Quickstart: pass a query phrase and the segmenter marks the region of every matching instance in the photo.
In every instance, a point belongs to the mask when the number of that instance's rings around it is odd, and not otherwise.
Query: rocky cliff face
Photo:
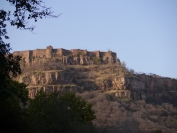
[[[126,98],[136,100],[153,100],[160,101],[164,100],[174,102],[175,97],[177,96],[176,92],[177,88],[177,80],[168,78],[158,78],[150,76],[144,74],[138,75],[121,75],[127,72],[122,72],[122,66],[118,64],[113,64],[111,65],[96,65],[90,66],[76,65],[60,66],[58,70],[43,70],[42,65],[39,69],[35,69],[28,72],[24,73],[20,76],[19,76],[17,80],[24,83],[28,85],[29,92],[30,97],[34,97],[39,90],[42,89],[48,93],[56,91],[64,92],[69,91],[78,91],[80,92],[94,90],[100,90],[105,93],[111,95],[122,98]],[[57,67],[52,64],[55,69]]]
[[[60,84],[68,84],[72,83],[73,79],[73,75],[70,73],[65,71],[59,70],[55,70],[53,71],[35,71],[28,73],[26,73],[22,75],[19,77],[19,81],[29,85],[43,85]]]
[[[136,76],[141,80],[141,81],[145,83],[145,89],[144,91],[149,101],[164,102],[169,102],[177,106],[176,99],[177,101],[177,80],[175,79],[168,78],[164,77],[158,77],[154,75],[150,75],[140,74]]]
[[[58,50],[61,53],[56,53],[58,51],[49,46],[45,52],[44,49],[42,54],[47,54],[40,56],[35,55],[35,51],[28,52],[26,55],[22,52],[15,52],[16,55],[22,55],[22,59],[21,63],[23,74],[19,76],[16,80],[23,82],[28,85],[27,89],[29,89],[29,96],[34,97],[39,90],[42,89],[48,93],[56,91],[64,92],[69,91],[77,91],[82,92],[86,90],[88,91],[93,90],[100,90],[105,93],[111,95],[122,98],[137,100],[143,100],[154,101],[161,102],[159,101],[170,102],[175,104],[174,100],[176,99],[177,93],[177,80],[175,79],[161,77],[153,75],[137,74],[132,74],[121,64],[119,60],[113,52],[100,52],[98,51],[94,52],[90,52],[86,50],[69,50],[71,51],[63,50]],[[27,63],[28,53],[30,55]]]

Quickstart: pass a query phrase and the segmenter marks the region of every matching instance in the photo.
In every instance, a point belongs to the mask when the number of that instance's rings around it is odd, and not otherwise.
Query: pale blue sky
[[[8,33],[10,37],[10,40],[8,40],[11,44],[13,51],[30,50],[41,48],[46,48],[46,46],[51,45],[55,48],[74,49],[86,49],[90,51],[96,50],[105,51],[109,49],[117,53],[117,57],[122,61],[126,61],[127,67],[134,69],[136,72],[153,73],[167,77],[177,78],[177,0],[105,0],[45,0],[47,6],[51,7],[55,14],[63,14],[58,18],[53,18],[40,20],[36,23],[30,23],[36,26],[34,34],[29,31],[25,31],[17,30],[9,26],[8,29]],[[0,9],[10,9],[9,3],[5,0],[1,0],[0,5]]]

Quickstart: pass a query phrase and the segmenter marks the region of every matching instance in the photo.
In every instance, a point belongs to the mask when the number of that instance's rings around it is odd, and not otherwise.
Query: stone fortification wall
[[[77,49],[68,50],[60,48],[61,49],[53,49],[53,47],[51,46],[47,46],[46,49],[40,49],[24,51],[17,51],[12,54],[17,55],[18,55],[22,57],[24,63],[23,64],[30,66],[32,64],[34,64],[35,60],[45,59],[56,58],[59,60],[61,60],[62,63],[72,65],[79,65],[83,64],[88,65],[90,64],[90,60],[93,60],[97,63],[95,64],[101,63],[106,64],[110,63],[114,63],[118,62],[116,53],[115,53],[111,51],[106,52],[94,51],[89,51],[85,50]]]
[[[12,54],[15,56],[21,56],[23,61],[27,64],[25,65],[28,65],[29,67],[31,60],[31,58],[33,54],[33,51],[29,50],[25,51],[17,51]]]
[[[115,63],[117,58],[117,57],[116,53],[112,52],[113,51],[110,51],[102,53],[102,58],[105,62],[106,60],[106,63]]]
[[[71,51],[64,49],[61,48],[60,52],[61,50],[61,56],[66,56],[71,54]]]
[[[51,54],[51,58],[54,57],[60,57],[70,55],[72,54],[72,52],[68,50],[60,48],[61,49],[53,49]]]
[[[46,57],[46,50],[44,49],[35,49],[37,50],[33,50],[32,53],[32,57],[36,58],[40,57],[38,58],[42,58]]]
[[[25,58],[25,57],[29,56],[28,53],[29,55],[29,50],[25,51],[16,51],[12,54],[15,56],[20,56]]]
[[[88,51],[86,50],[77,49],[73,49],[69,51],[73,53],[72,54],[76,56],[81,54],[82,55],[87,55],[88,53]]]

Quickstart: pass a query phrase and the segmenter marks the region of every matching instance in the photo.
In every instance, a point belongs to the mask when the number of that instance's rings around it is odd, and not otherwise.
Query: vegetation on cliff
[[[1,131],[6,132],[12,132],[16,133],[23,132],[58,132],[60,131],[65,132],[81,132],[78,127],[82,127],[82,130],[86,129],[85,125],[88,123],[90,124],[87,128],[91,129],[91,122],[95,117],[94,112],[91,108],[91,104],[89,104],[85,101],[78,97],[77,97],[72,93],[68,93],[64,95],[60,96],[55,94],[47,96],[45,93],[40,92],[38,96],[34,99],[29,101],[28,95],[28,91],[25,84],[17,82],[12,79],[21,73],[20,64],[21,57],[10,54],[10,44],[4,42],[4,39],[10,39],[7,35],[6,27],[8,22],[13,26],[15,26],[20,29],[34,30],[34,26],[28,27],[27,20],[34,19],[36,23],[36,21],[45,17],[58,17],[53,15],[52,14],[51,9],[43,5],[43,1],[39,0],[27,0],[23,1],[15,0],[6,0],[15,7],[15,9],[12,16],[15,17],[12,19],[10,11],[0,10],[0,121],[0,125]],[[71,129],[67,131],[69,124]],[[54,118],[57,118],[55,122]],[[46,126],[49,124],[49,127]],[[37,129],[42,128],[39,130]]]
[[[93,109],[95,112],[96,118],[93,122],[93,124],[97,126],[102,131],[100,132],[116,133],[114,132],[123,133],[151,133],[156,132],[160,131],[166,133],[175,133],[177,130],[176,126],[177,118],[177,108],[175,107],[171,104],[165,103],[160,104],[150,103],[145,102],[147,101],[141,100],[135,101],[130,99],[120,98],[115,97],[111,95],[110,95],[106,97],[105,94],[101,93],[101,91],[86,91],[82,93],[77,92],[77,94],[89,102],[93,104]]]
[[[119,61],[111,51],[103,53],[97,52],[89,52],[86,50],[82,53],[77,52],[75,56],[73,53],[79,50],[71,50],[68,56],[59,57],[58,53],[53,54],[52,47],[48,47],[44,54],[49,53],[45,59],[37,56],[29,57],[29,61],[28,68],[25,62],[25,58],[21,59],[21,57],[10,54],[10,45],[4,42],[3,39],[8,39],[6,28],[6,22],[10,22],[12,26],[18,27],[16,28],[33,30],[34,26],[30,27],[26,27],[26,23],[25,12],[28,12],[28,19],[33,19],[36,21],[43,17],[52,16],[51,9],[41,5],[43,2],[38,0],[28,1],[7,0],[16,7],[14,13],[14,19],[10,18],[11,13],[0,9],[0,96],[0,127],[2,131],[9,132],[35,132],[39,133],[44,132],[73,132],[77,133],[104,132],[112,133],[116,132],[123,133],[132,133],[173,132],[177,132],[176,124],[177,122],[177,106],[176,104],[177,80],[153,75],[148,75],[135,73],[133,69],[127,69],[125,63]],[[21,73],[20,64],[20,59],[23,73],[24,74],[13,80],[17,75]],[[67,52],[67,50],[61,50],[60,52]],[[26,89],[25,83],[29,85]],[[33,97],[32,100],[27,96]],[[18,83],[19,79],[22,83]],[[89,62],[90,57],[92,62]],[[28,96],[28,91],[31,93]],[[76,58],[75,62],[72,61]]]

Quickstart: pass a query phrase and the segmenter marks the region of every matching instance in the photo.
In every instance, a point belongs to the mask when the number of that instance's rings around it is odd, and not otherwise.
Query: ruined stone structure
[[[17,55],[22,57],[22,63],[25,67],[29,67],[37,62],[35,61],[37,60],[41,60],[43,63],[48,60],[54,58],[58,59],[59,62],[66,65],[88,65],[92,63],[95,64],[102,64],[115,63],[120,61],[117,58],[117,54],[111,51],[106,52],[94,51],[93,52],[85,50],[77,49],[68,50],[60,48],[61,49],[53,49],[53,47],[51,46],[47,46],[46,49],[41,49],[22,51],[17,51],[12,54],[16,56],[18,56]]]
[[[85,50],[77,49],[68,50],[60,48],[61,49],[55,49],[51,46],[47,46],[47,49],[40,49],[23,51],[19,51],[12,53],[15,55],[21,56],[22,58],[21,62],[22,70],[27,70],[23,74],[19,76],[17,80],[24,83],[28,85],[27,88],[29,91],[29,95],[32,99],[36,95],[39,90],[43,89],[46,93],[50,93],[56,91],[64,92],[69,91],[79,91],[79,92],[95,90],[100,90],[105,93],[118,97],[136,100],[141,100],[154,99],[158,101],[163,100],[168,100],[175,99],[177,95],[177,80],[175,79],[168,78],[150,75],[140,74],[132,74],[126,70],[126,68],[120,64],[120,62],[115,52],[110,51],[106,52],[94,51],[89,51]]]

